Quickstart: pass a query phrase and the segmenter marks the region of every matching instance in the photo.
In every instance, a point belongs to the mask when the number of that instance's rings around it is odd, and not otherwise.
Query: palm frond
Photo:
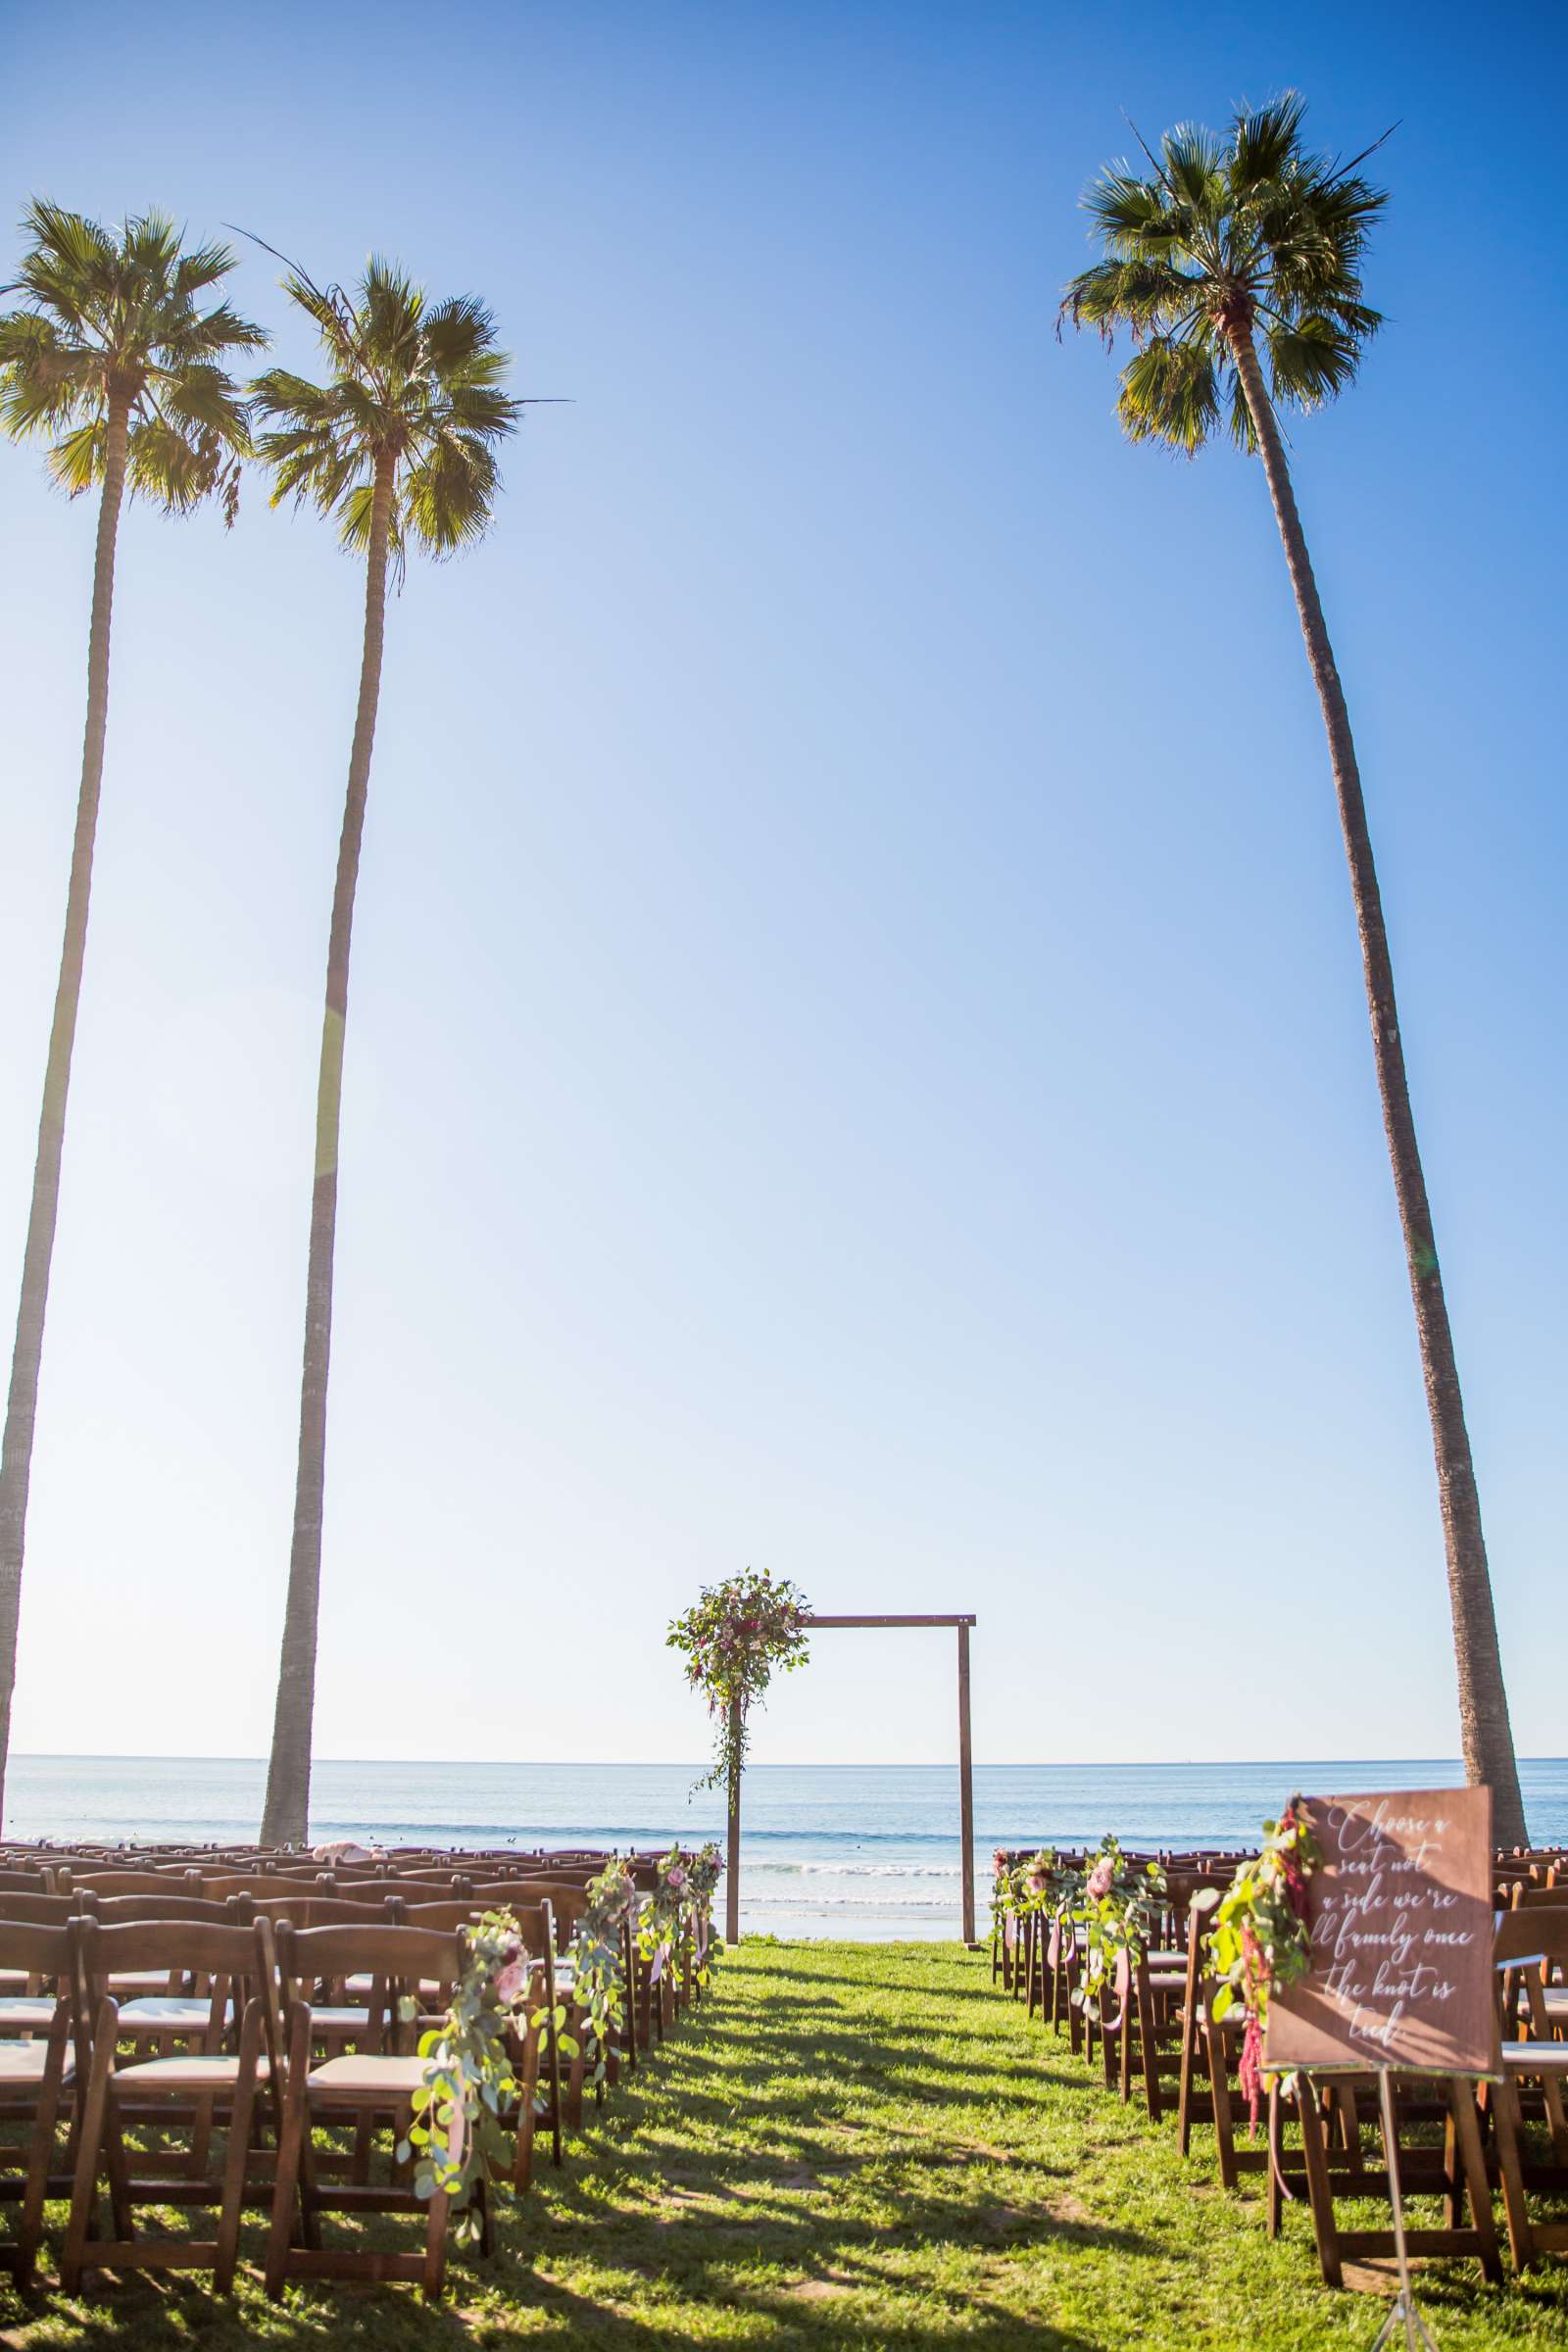
[[[1200,346],[1161,337],[1152,341],[1132,359],[1122,373],[1117,407],[1124,429],[1132,440],[1156,440],[1194,456],[1219,424],[1222,415],[1213,354]]]

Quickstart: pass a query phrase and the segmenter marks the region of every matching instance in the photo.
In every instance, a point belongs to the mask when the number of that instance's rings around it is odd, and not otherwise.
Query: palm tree
[[[1124,164],[1104,171],[1084,199],[1104,256],[1068,284],[1062,316],[1099,328],[1107,343],[1125,326],[1136,348],[1120,378],[1118,413],[1127,435],[1194,454],[1226,424],[1242,449],[1260,454],[1326,729],[1358,926],[1379,1088],[1411,1287],[1435,1450],[1452,1612],[1464,1758],[1470,1782],[1492,1787],[1495,1836],[1506,1845],[1524,1840],[1524,1819],[1476,1484],[1431,1215],[1408,1093],[1387,935],[1349,720],[1291,481],[1276,405],[1310,411],[1348,387],[1382,318],[1362,301],[1361,267],[1368,230],[1387,198],[1357,172],[1302,148],[1303,101],[1290,94],[1259,111],[1235,115],[1224,143],[1204,128],[1183,125],[1165,136],[1144,174]]]
[[[156,211],[127,221],[120,233],[43,201],[32,202],[21,222],[28,244],[11,293],[24,296],[23,307],[0,317],[0,426],[15,439],[49,438],[49,471],[72,498],[101,484],[88,652],[86,723],[63,945],[47,1060],[0,1468],[0,1803],[8,1751],[26,1516],[44,1326],[59,1197],[68,1092],[82,978],[107,720],[111,617],[119,517],[126,490],[180,515],[215,495],[232,522],[248,434],[246,410],[220,361],[230,351],[257,349],[269,338],[222,303],[204,308],[200,299],[234,268],[233,254],[219,244],[182,251],[179,231]]]
[[[510,359],[497,348],[491,316],[468,296],[431,304],[401,270],[373,257],[353,295],[335,287],[322,292],[293,269],[283,286],[318,328],[329,371],[322,385],[284,370],[270,370],[254,386],[254,411],[273,426],[259,441],[260,454],[274,472],[273,505],[289,498],[336,520],[343,545],[366,560],[366,604],[359,690],[331,915],[319,1066],[294,1523],[274,1725],[262,1833],[264,1842],[302,1844],[307,1832],[315,1687],[342,1075],[352,924],[381,674],[388,569],[401,568],[410,543],[442,558],[481,537],[500,486],[495,447],[514,428],[521,405],[500,389]]]

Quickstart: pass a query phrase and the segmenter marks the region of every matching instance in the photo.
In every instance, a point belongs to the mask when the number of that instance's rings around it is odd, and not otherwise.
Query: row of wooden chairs
[[[1391,2196],[1391,2164],[1411,2193],[1437,2192],[1443,2199],[1442,2227],[1405,2232],[1411,2252],[1475,2255],[1489,2278],[1502,2277],[1492,2186],[1500,2185],[1510,2254],[1525,2269],[1543,2252],[1568,2248],[1568,2223],[1533,2211],[1532,2193],[1568,2194],[1568,2140],[1563,2092],[1568,2076],[1568,1868],[1559,1850],[1498,1856],[1496,1943],[1500,2081],[1479,2086],[1463,2079],[1397,2081],[1396,2144],[1380,2166],[1368,2162],[1363,2130],[1379,2123],[1365,2075],[1302,2077],[1289,2098],[1277,2084],[1269,2093],[1265,2143],[1241,2138],[1239,2065],[1245,2021],[1239,2004],[1216,2017],[1216,1988],[1204,1966],[1203,1929],[1212,1899],[1230,1884],[1236,1856],[1166,1855],[1167,1907],[1161,1936],[1134,1967],[1124,1963],[1098,2019],[1080,2001],[1084,1955],[1069,1923],[1037,1910],[1020,1920],[999,1919],[993,1953],[993,1977],[1103,2070],[1104,2080],[1127,2099],[1140,2091],[1152,2119],[1174,2107],[1182,2151],[1189,2154],[1199,2131],[1213,2131],[1222,2184],[1234,2190],[1249,2174],[1264,2177],[1269,2233],[1279,2231],[1286,2203],[1299,2197],[1310,2207],[1323,2277],[1338,2285],[1346,2258],[1393,2253],[1392,2232],[1339,2227],[1335,2198]],[[1550,2146],[1545,2162],[1531,2157],[1526,2126],[1544,2125]],[[1297,2145],[1287,2146],[1286,2122],[1297,2126]]]
[[[562,2125],[581,2122],[585,2041],[566,1954],[602,1855],[421,1855],[386,1874],[221,1868],[241,1854],[161,1857],[151,1870],[74,1850],[21,1886],[0,1885],[0,2116],[30,2126],[22,2164],[0,2178],[0,2200],[21,2205],[19,2229],[0,2258],[24,2280],[35,2268],[46,2196],[71,2197],[61,2283],[74,2292],[83,2268],[210,2267],[220,2288],[232,2280],[242,2211],[261,2203],[270,2212],[267,2276],[270,2292],[296,2277],[419,2278],[430,2295],[442,2290],[448,2216],[444,2199],[416,2200],[406,2163],[372,2180],[371,2145],[383,2127],[402,2139],[425,2070],[411,2042],[443,2012],[462,1962],[464,1930],[483,1911],[503,1906],[516,1918],[538,1981],[514,2056],[520,2089],[512,2115],[514,2187],[530,2180],[537,2106],[550,2123],[553,2160],[562,2161]],[[690,1952],[656,1976],[638,1951],[629,1912],[621,1945],[623,2026],[610,2053],[610,2081],[668,2030],[697,1989]],[[425,2221],[420,2252],[323,2243],[322,2215],[414,2211]],[[218,2209],[212,2238],[151,2238],[137,2225],[138,2207],[182,2203]],[[187,2144],[175,2156],[129,2147],[126,2132],[180,2127]],[[564,2075],[555,2034],[540,2035],[539,2018],[565,2009],[580,2054]],[[321,2156],[313,2133],[331,2119],[351,2128],[352,2149]],[[658,1882],[656,1857],[632,1865],[646,1892]],[[212,2133],[227,2132],[221,2171],[210,2169]],[[481,2243],[491,2242],[488,2185],[480,2187]],[[99,2186],[108,2187],[110,2232],[99,2233]],[[405,2028],[398,2002],[412,1991],[417,2017]],[[55,2149],[62,2122],[69,2137],[63,2166]]]

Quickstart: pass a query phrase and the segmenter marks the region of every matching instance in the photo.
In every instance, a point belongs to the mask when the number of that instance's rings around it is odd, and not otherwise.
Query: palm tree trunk
[[[318,1089],[315,1172],[307,1281],[307,1298],[293,1535],[270,1759],[261,1834],[263,1843],[304,1845],[308,1824],[319,1587],[342,1077],[352,926],[382,667],[387,562],[396,460],[387,455],[377,460],[368,548],[362,669],[332,907]]]
[[[107,727],[111,622],[118,527],[124,486],[129,415],[127,401],[111,393],[107,418],[105,466],[97,529],[88,662],[88,691],[80,783],[60,966],[47,1060],[7,1409],[0,1454],[0,1815],[8,1758],[28,1495],[45,1319],[58,1209],[67,1104],[84,963],[95,843]]]
[[[1436,1459],[1452,1613],[1462,1744],[1468,1781],[1493,1789],[1494,1838],[1505,1847],[1526,1841],[1525,1823],[1474,1471],[1429,1203],[1411,1110],[1388,940],[1348,714],[1296,502],[1280,432],[1250,328],[1240,324],[1231,332],[1231,345],[1255,430],[1327,734],[1360,939],[1377,1074],[1396,1193],[1403,1232]]]

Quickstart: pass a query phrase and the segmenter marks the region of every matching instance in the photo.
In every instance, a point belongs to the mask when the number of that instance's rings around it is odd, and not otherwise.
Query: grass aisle
[[[1261,2195],[1225,2197],[1206,2164],[1181,2161],[1170,2125],[1155,2127],[1103,2091],[1064,2047],[991,1991],[987,1963],[953,1946],[751,1945],[728,1963],[698,2026],[677,2037],[572,2150],[564,2176],[548,2172],[518,2218],[508,2212],[495,2264],[455,2261],[447,2308],[430,2312],[408,2290],[293,2290],[286,2306],[269,2306],[249,2273],[234,2304],[221,2306],[193,2279],[129,2279],[73,2306],[0,2290],[0,2341],[25,2347],[364,2346],[406,2351],[530,2342],[644,2352],[676,2345],[1039,2347],[1041,2352],[1206,2345],[1285,2352],[1369,2346],[1383,2313],[1373,2296],[1329,2293],[1319,2285],[1306,2214],[1292,2209],[1281,2244],[1264,2238]],[[1515,2344],[1560,2349],[1568,2335],[1568,2266],[1549,2264],[1529,2282],[1486,2291],[1469,2264],[1427,2270],[1421,2299],[1444,2352]],[[260,2259],[260,2227],[250,2225],[245,2254]]]

